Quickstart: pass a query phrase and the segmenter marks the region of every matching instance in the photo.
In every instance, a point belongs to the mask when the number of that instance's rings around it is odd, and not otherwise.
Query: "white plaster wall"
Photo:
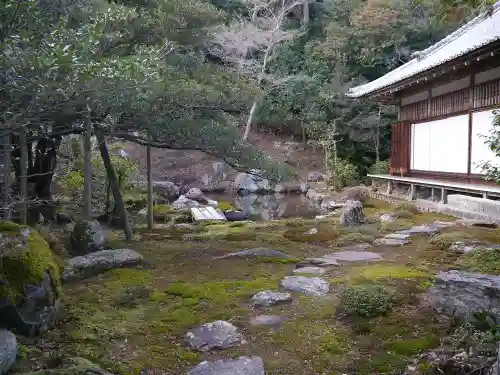
[[[411,168],[416,170],[457,173],[467,173],[468,151],[468,115],[463,115],[444,119],[422,123],[412,124]]]
[[[492,110],[487,110],[489,111],[476,112],[472,114],[472,137],[471,160],[471,173],[480,174],[484,174],[477,164],[479,162],[486,161],[490,161],[497,164],[500,164],[500,160],[494,154],[485,143],[485,138],[482,136],[487,136],[491,134],[494,116]]]

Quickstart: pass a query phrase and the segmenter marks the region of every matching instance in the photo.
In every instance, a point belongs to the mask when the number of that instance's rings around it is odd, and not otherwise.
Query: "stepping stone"
[[[259,357],[256,356],[252,357],[241,357],[237,359],[223,359],[211,362],[207,361],[202,362],[188,372],[188,375],[265,375],[263,360]]]
[[[363,261],[378,261],[383,260],[382,256],[377,253],[366,251],[359,251],[348,250],[335,253],[327,254],[321,257],[307,258],[305,259],[311,263],[320,266],[326,266],[339,265],[339,263],[345,263]]]
[[[324,255],[326,256],[320,257],[306,258],[306,262],[307,261],[312,264],[320,266],[338,266],[339,264],[335,258],[331,257]]]
[[[461,241],[456,241],[458,242],[454,242],[450,247],[449,250],[463,253],[467,253],[472,252],[478,250],[496,250],[500,249],[500,245],[490,244],[482,244],[478,243],[474,244],[467,244]]]
[[[286,290],[295,292],[299,292],[309,296],[321,296],[326,295],[329,291],[329,283],[325,280],[321,278],[314,277],[296,276],[287,276],[281,281],[280,285]]]
[[[383,238],[379,238],[374,240],[374,245],[379,246],[389,246],[393,247],[402,246],[409,243],[409,240],[405,239],[389,238],[385,237]]]
[[[18,346],[17,342],[16,337],[13,333],[7,330],[0,330],[0,375],[3,375],[8,373],[14,364],[16,360],[18,350]]]
[[[384,214],[380,216],[380,221],[383,222],[391,222],[395,220],[395,219],[392,215],[388,214]]]
[[[290,293],[277,292],[269,290],[264,290],[266,291],[261,291],[255,294],[251,299],[251,305],[257,307],[261,306],[263,307],[267,307],[269,306],[292,301],[292,297]]]
[[[103,250],[72,258],[66,261],[66,266],[60,278],[64,281],[74,280],[93,276],[104,272],[111,269],[137,265],[143,261],[143,256],[134,250],[128,249],[117,249],[113,250]]]
[[[416,234],[428,234],[430,235],[439,233],[439,229],[435,227],[431,226],[424,225],[420,226],[415,226],[407,230],[405,230],[399,231],[394,233],[399,234],[407,234],[411,235]]]
[[[279,328],[284,319],[282,316],[276,315],[260,315],[258,316],[252,317],[250,320],[250,324],[256,326],[268,326],[275,329]]]
[[[316,228],[311,228],[310,230],[303,234],[308,235],[313,235],[318,234],[318,229]]]
[[[392,234],[387,234],[383,237],[387,239],[405,240],[409,240],[410,236],[410,234],[404,234],[390,233]]]
[[[212,258],[215,259],[222,259],[232,257],[245,257],[243,258],[260,257],[276,258],[287,259],[293,259],[294,257],[288,254],[281,252],[281,251],[268,248],[249,248],[251,249],[246,249],[224,255],[222,256]]]
[[[457,220],[457,224],[460,224],[466,226],[480,227],[487,228],[497,228],[498,226],[499,225],[494,222],[486,221],[486,220],[466,219],[459,219],[461,220]]]
[[[226,321],[214,321],[216,322],[207,323],[187,332],[185,339],[187,346],[193,350],[205,352],[214,349],[225,349],[237,346],[241,343],[245,343],[242,335],[238,331],[237,327]]]
[[[294,269],[293,272],[293,273],[304,274],[308,274],[321,275],[325,273],[327,271],[323,268],[317,267],[313,267],[305,266],[307,267],[302,267]]]
[[[452,227],[456,225],[456,222],[441,221],[437,220],[432,223],[431,226],[435,227],[439,229],[448,228]]]

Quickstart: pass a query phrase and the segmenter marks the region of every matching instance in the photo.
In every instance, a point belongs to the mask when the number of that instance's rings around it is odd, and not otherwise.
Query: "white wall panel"
[[[484,174],[477,164],[478,163],[484,161],[490,161],[497,164],[500,164],[500,160],[496,158],[494,154],[485,143],[485,140],[483,136],[487,136],[491,134],[494,116],[492,110],[489,111],[475,112],[472,116],[472,138],[471,161],[471,173],[478,174]]]
[[[458,173],[467,173],[468,161],[468,134],[469,130],[468,125],[469,120],[467,115],[462,115],[436,121],[432,122],[430,127],[431,131],[430,144],[430,171]]]
[[[430,142],[429,144],[430,136],[430,123],[424,123],[412,124],[412,131],[411,154],[411,169],[418,170],[422,170],[426,171],[429,170],[430,162],[429,158],[430,154],[429,151]]]
[[[440,120],[421,123],[412,124],[411,163],[411,169],[417,170],[443,172],[462,173],[467,173],[468,149],[468,115],[463,115]]]

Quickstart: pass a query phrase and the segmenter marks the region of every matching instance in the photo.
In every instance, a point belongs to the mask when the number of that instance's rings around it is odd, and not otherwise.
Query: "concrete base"
[[[500,201],[486,199],[484,198],[474,197],[458,194],[449,194],[448,197],[448,203],[454,206],[464,208],[464,209],[481,213],[488,215],[496,216],[500,217]]]

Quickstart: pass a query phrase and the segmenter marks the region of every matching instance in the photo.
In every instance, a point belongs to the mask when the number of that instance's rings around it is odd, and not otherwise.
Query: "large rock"
[[[243,336],[238,331],[237,327],[226,321],[217,321],[204,324],[186,333],[185,341],[189,348],[198,351],[208,351],[214,349],[225,349],[237,346],[244,341]]]
[[[0,330],[0,375],[4,375],[8,373],[14,364],[16,360],[18,350],[18,346],[17,341],[15,336],[12,332],[5,330]]]
[[[200,206],[200,203],[194,200],[190,199],[183,195],[182,195],[174,202],[173,202],[171,206],[172,210],[177,211],[189,210],[191,208]]]
[[[259,189],[252,176],[252,175],[245,173],[238,173],[236,177],[235,176],[234,186],[237,191],[240,191],[248,194],[249,193],[254,193],[258,192]]]
[[[61,278],[65,281],[90,277],[114,268],[133,266],[141,263],[143,259],[142,255],[131,249],[116,249],[114,250],[104,250],[96,252],[83,256],[75,257],[67,260],[65,268]]]
[[[340,217],[340,224],[343,226],[358,226],[364,223],[363,205],[360,201],[356,201],[348,200],[345,204],[342,213]]]
[[[255,258],[256,257],[270,258],[293,259],[295,258],[290,255],[282,252],[278,250],[267,248],[250,248],[227,254],[218,257],[214,257],[214,259],[222,259],[230,257]]]
[[[153,192],[158,195],[170,201],[178,198],[180,194],[179,186],[178,188],[173,182],[165,181],[154,181],[153,184]]]
[[[299,292],[311,296],[321,296],[326,295],[329,291],[329,283],[325,280],[321,278],[316,277],[294,276],[287,276],[281,281],[280,285],[286,290],[294,292]]]
[[[307,193],[306,194],[306,198],[307,198],[312,201],[319,204],[320,203],[321,203],[324,198],[323,194],[318,193],[316,190],[312,189],[308,189]]]
[[[199,188],[191,188],[185,195],[186,198],[192,200],[196,201],[202,204],[206,204],[208,203],[208,199]]]
[[[99,222],[92,220],[84,220],[76,223],[70,237],[71,247],[71,254],[78,256],[105,249],[104,248],[105,242],[104,232]]]
[[[30,336],[46,331],[52,324],[59,305],[60,287],[60,279],[59,268],[46,241],[33,229],[26,227],[19,226],[13,223],[0,221],[0,328],[11,330],[19,334]]]
[[[447,272],[441,272],[436,275],[434,286],[428,292],[429,301],[434,308],[439,312],[459,317],[464,320],[469,320],[477,313],[486,312],[496,319],[496,321],[500,321],[500,276],[496,276],[457,271],[449,271]]]
[[[324,178],[324,174],[320,173],[321,172],[313,171],[315,172],[310,172],[308,175],[308,181],[311,182],[315,182],[322,181]]]
[[[269,290],[264,290],[266,291],[261,291],[257,293],[252,297],[251,301],[251,305],[255,307],[266,307],[278,304],[292,301],[292,297],[290,293],[277,292]]]
[[[237,359],[224,359],[211,362],[207,361],[202,362],[188,372],[188,375],[265,375],[263,362],[261,358],[253,356],[255,357],[241,357]]]

